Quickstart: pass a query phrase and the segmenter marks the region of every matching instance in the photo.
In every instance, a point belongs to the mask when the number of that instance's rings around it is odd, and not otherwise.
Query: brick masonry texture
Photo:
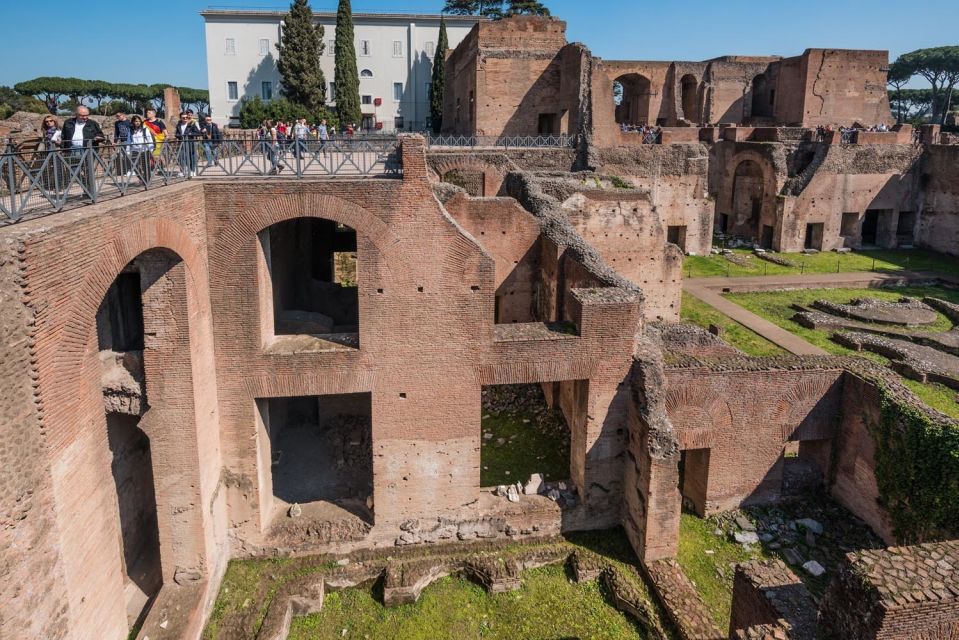
[[[595,59],[584,46],[566,44],[563,22],[525,18],[481,24],[450,58],[446,122],[454,133],[491,134],[580,133],[576,148],[463,152],[425,148],[421,137],[402,138],[403,179],[231,180],[192,181],[0,228],[0,370],[7,382],[0,393],[0,633],[18,638],[115,639],[127,637],[129,585],[103,396],[96,316],[112,284],[123,271],[138,273],[144,334],[140,428],[150,441],[162,587],[145,625],[151,637],[198,637],[229,559],[539,536],[622,525],[685,637],[721,637],[674,558],[684,497],[701,515],[781,499],[787,443],[799,441],[799,458],[820,468],[827,491],[893,545],[896,540],[876,482],[871,422],[878,419],[880,384],[906,405],[928,412],[889,374],[860,360],[837,358],[747,358],[719,342],[647,323],[679,318],[682,252],[706,252],[717,223],[786,251],[817,241],[822,249],[913,241],[955,252],[955,147],[906,144],[907,130],[849,145],[814,142],[803,128],[771,128],[768,124],[822,124],[823,118],[885,120],[889,109],[870,87],[885,53],[811,50],[793,59],[728,57],[704,63],[609,62]],[[329,500],[304,504],[298,517],[274,489],[273,469],[284,453],[275,448],[269,406],[280,398],[365,394],[370,407],[371,495],[355,512]],[[570,480],[577,502],[563,506],[537,495],[512,503],[480,488],[481,392],[484,385],[541,383],[548,402],[563,411],[570,428]],[[282,284],[268,232],[274,225],[301,218],[324,218],[355,231],[358,328],[335,335],[283,335],[274,318]],[[916,616],[954,626],[956,600],[938,597],[927,560],[954,564],[948,545],[929,552],[894,549],[874,561],[895,568],[897,583],[867,577],[836,585],[836,593],[909,593],[916,606],[891,606],[879,595],[862,600],[888,638],[903,638]],[[645,108],[655,120],[664,119],[674,144],[641,145],[618,130],[612,105],[612,80],[641,73],[659,91]],[[754,77],[782,88],[770,114],[753,113]],[[845,214],[876,212],[876,238],[844,228]],[[783,635],[778,621],[758,621],[742,633]],[[846,98],[838,88],[852,75],[865,87],[858,98]],[[925,571],[936,599],[914,596]],[[744,126],[724,128],[694,126],[728,120]]]
[[[814,640],[817,617],[817,608],[808,591],[798,578],[781,560],[755,561],[737,565],[734,579],[733,600],[730,627],[730,637],[735,637],[736,632],[745,632],[745,637],[756,637],[757,629],[770,626],[784,631],[791,640]]]
[[[959,630],[959,542],[952,541],[849,553],[840,576],[831,585],[822,605],[821,624],[823,637],[859,639],[871,638],[952,638]]]

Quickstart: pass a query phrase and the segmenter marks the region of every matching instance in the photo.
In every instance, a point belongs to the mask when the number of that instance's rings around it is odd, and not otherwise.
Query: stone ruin
[[[827,52],[811,51],[797,59],[719,59],[705,63],[607,63],[566,42],[560,22],[521,19],[481,25],[452,57],[449,100],[470,103],[461,65],[485,63],[487,86],[476,85],[473,101],[489,105],[497,86],[527,96],[524,77],[543,91],[511,106],[504,93],[498,116],[526,133],[537,126],[581,134],[579,148],[429,149],[418,135],[400,138],[401,175],[391,178],[197,179],[0,227],[0,370],[6,382],[0,402],[0,635],[26,639],[125,638],[139,624],[139,638],[199,638],[230,559],[336,555],[345,565],[282,587],[260,635],[279,638],[290,617],[316,610],[327,590],[384,575],[397,602],[410,601],[435,575],[469,572],[494,590],[512,588],[526,562],[449,559],[466,545],[489,545],[492,551],[572,532],[623,527],[641,568],[680,637],[802,637],[806,602],[769,596],[796,584],[781,568],[742,570],[732,632],[719,628],[676,559],[682,504],[703,516],[781,502],[790,495],[795,469],[869,526],[890,549],[857,555],[818,614],[844,637],[909,638],[908,616],[933,610],[944,630],[957,618],[951,568],[935,579],[923,566],[950,562],[955,528],[940,520],[920,532],[901,531],[876,471],[881,405],[923,419],[943,431],[959,425],[924,406],[888,371],[857,358],[809,357],[748,358],[710,334],[672,324],[680,317],[683,253],[707,253],[715,228],[784,250],[908,242],[953,251],[957,224],[955,146],[901,144],[903,133],[850,145],[805,139],[801,126],[817,125],[799,94],[721,128],[700,126],[796,80]],[[569,439],[569,471],[559,495],[513,486],[514,501],[480,485],[485,387],[535,384],[550,412],[562,413]],[[621,74],[641,76],[655,67],[664,132],[659,144],[643,144],[616,127],[613,102],[591,107]],[[836,52],[831,96],[850,78],[882,84],[883,52]],[[651,626],[643,601],[596,559],[579,558],[576,571],[608,581],[617,605]],[[888,105],[876,98],[847,96],[823,117],[888,119]],[[856,600],[856,593],[884,594],[882,577],[859,568],[885,557],[905,584],[947,585]],[[870,605],[887,623],[841,615],[843,598]],[[378,554],[411,560],[403,567],[377,561],[352,574],[348,567]],[[343,255],[356,256],[355,281],[337,275]],[[566,115],[540,119],[543,104],[568,105]],[[746,78],[735,89],[719,81],[731,69]],[[459,112],[466,133],[502,134],[465,121]],[[630,95],[644,95],[644,80],[629,77]],[[948,475],[949,469],[930,466],[924,476]]]

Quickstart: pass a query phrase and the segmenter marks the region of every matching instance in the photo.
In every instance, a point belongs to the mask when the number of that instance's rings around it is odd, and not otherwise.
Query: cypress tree
[[[294,0],[284,21],[284,26],[280,40],[276,45],[279,53],[277,66],[282,78],[281,94],[287,99],[312,111],[316,111],[325,104],[326,82],[319,62],[324,48],[323,40],[324,32],[323,26],[314,24],[313,13],[306,0]]]
[[[440,134],[442,126],[445,92],[445,60],[448,47],[448,37],[445,19],[441,18],[439,37],[434,58],[429,96],[430,102],[430,108],[431,126],[434,133]]]
[[[549,9],[540,2],[536,1],[512,0],[508,1],[509,6],[506,13],[507,16],[520,15],[533,15],[547,17],[551,15]]]
[[[336,108],[343,130],[350,124],[361,126],[362,122],[356,52],[354,42],[354,30],[350,0],[339,0],[336,23],[335,46],[335,76],[334,80]]]

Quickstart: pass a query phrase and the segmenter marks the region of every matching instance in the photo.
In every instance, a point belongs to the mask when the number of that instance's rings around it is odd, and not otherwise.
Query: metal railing
[[[427,146],[432,147],[467,148],[501,148],[505,149],[516,148],[574,148],[578,140],[577,136],[564,134],[527,136],[467,136],[426,134]]]
[[[400,144],[397,138],[275,141],[249,138],[224,138],[220,141],[194,140],[169,140],[147,145],[106,143],[96,146],[62,149],[15,149],[10,145],[0,157],[0,224],[18,221],[27,215],[42,215],[197,178],[284,176],[303,178],[336,176],[359,177],[397,177],[402,175]]]
[[[662,131],[658,129],[626,129],[621,131],[623,134],[631,136],[633,135],[641,137],[641,144],[661,144]]]

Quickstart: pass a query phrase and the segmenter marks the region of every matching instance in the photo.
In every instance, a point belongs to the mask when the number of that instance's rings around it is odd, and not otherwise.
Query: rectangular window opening
[[[238,100],[238,83],[235,81],[228,81],[228,100],[234,101]]]

